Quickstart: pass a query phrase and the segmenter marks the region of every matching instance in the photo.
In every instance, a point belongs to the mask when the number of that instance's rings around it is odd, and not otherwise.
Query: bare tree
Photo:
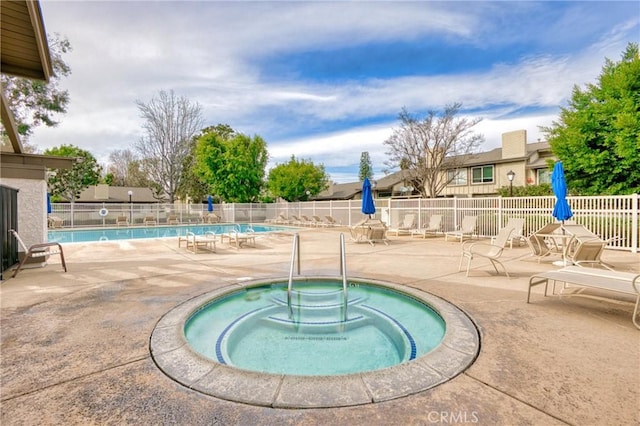
[[[404,108],[399,115],[400,125],[384,143],[388,149],[386,153],[389,158],[385,163],[390,169],[398,168],[408,171],[409,178],[413,186],[423,197],[436,197],[453,178],[454,174],[448,174],[448,170],[455,170],[460,167],[477,146],[484,141],[484,136],[480,134],[474,134],[471,128],[480,122],[481,118],[472,119],[456,117],[462,105],[457,103],[446,106],[442,115],[434,111],[430,111],[424,119],[419,119],[413,116]]]
[[[116,186],[133,186],[130,175],[132,164],[137,162],[136,154],[131,149],[126,149],[122,150],[115,150],[111,152],[108,159],[109,163],[106,171],[113,175],[113,184]]]
[[[146,133],[135,146],[136,150],[142,157],[141,161],[142,167],[154,184],[152,188],[166,194],[170,202],[174,202],[177,190],[180,185],[184,160],[190,151],[190,142],[198,133],[203,126],[202,111],[200,105],[196,103],[192,103],[184,97],[176,97],[173,91],[169,92],[160,91],[158,96],[153,98],[147,105],[140,101],[136,102],[145,121],[143,127]]]

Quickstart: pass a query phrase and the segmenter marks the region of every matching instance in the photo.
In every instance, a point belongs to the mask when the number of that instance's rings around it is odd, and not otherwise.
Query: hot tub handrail
[[[295,233],[293,238],[291,259],[289,272],[289,276],[287,290],[287,304],[289,311],[289,317],[293,319],[293,309],[291,304],[294,268],[297,259],[297,265],[298,275],[300,275],[300,242],[299,234]],[[347,317],[347,308],[348,304],[347,283],[346,260],[345,239],[344,234],[340,233],[340,273],[342,277],[343,289],[343,319],[346,323]]]
[[[346,323],[347,319],[347,307],[348,303],[347,290],[347,282],[346,261],[345,238],[343,232],[340,235],[340,271],[342,276],[343,286],[343,319]]]
[[[297,264],[298,276],[300,273],[300,259],[299,234],[295,233],[294,235],[290,266],[289,277],[287,291],[287,303],[289,310],[289,315],[291,319],[293,316],[293,311],[291,303],[291,297],[293,281],[294,264],[296,263],[296,257],[297,259]]]

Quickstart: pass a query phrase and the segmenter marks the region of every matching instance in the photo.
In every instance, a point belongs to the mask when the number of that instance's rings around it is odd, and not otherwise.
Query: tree
[[[454,170],[464,164],[465,157],[473,151],[484,139],[483,135],[473,133],[471,129],[483,119],[456,118],[462,105],[458,103],[446,106],[442,114],[430,110],[424,119],[419,119],[413,116],[404,108],[399,115],[400,125],[384,143],[388,148],[387,154],[390,158],[384,163],[391,168],[398,168],[409,171],[408,175],[412,185],[422,196],[430,198],[438,195],[454,177],[448,170]]]
[[[60,197],[68,201],[73,203],[82,191],[90,186],[98,184],[100,180],[102,169],[93,155],[87,151],[73,145],[61,145],[61,146],[48,149],[44,151],[44,155],[79,158],[80,160],[75,163],[71,169],[59,169],[50,175],[48,182],[49,191],[53,197]]]
[[[132,164],[139,164],[135,153],[129,149],[125,149],[123,150],[115,150],[110,153],[108,159],[109,163],[107,169],[108,173],[113,176],[112,183],[115,186],[137,186],[132,184],[132,176],[129,175],[133,170]]]
[[[277,165],[270,170],[267,181],[267,186],[270,193],[275,197],[280,197],[288,201],[307,201],[310,196],[316,195],[328,187],[328,183],[329,179],[322,165],[314,165],[314,163],[308,160],[298,160],[292,155],[288,163]]]
[[[60,90],[59,83],[61,79],[71,74],[71,70],[61,57],[72,50],[71,45],[68,40],[56,33],[49,43],[53,74],[48,82],[12,76],[1,74],[2,92],[6,98],[8,107],[14,114],[18,131],[25,143],[32,133],[34,128],[43,124],[49,127],[57,126],[56,115],[66,113],[69,100],[68,90]],[[30,152],[35,151],[31,146]]]
[[[367,151],[361,153],[360,164],[359,175],[359,179],[362,183],[366,178],[372,179],[373,175],[373,170],[369,154]]]
[[[615,63],[607,59],[596,84],[588,84],[584,90],[574,85],[572,96],[567,107],[561,109],[559,120],[553,122],[551,126],[542,129],[546,134],[554,155],[563,162],[569,191],[574,194],[591,195],[605,195],[628,194],[640,192],[640,63],[638,43],[630,43],[623,54],[621,60]]]
[[[190,142],[198,133],[202,126],[202,114],[200,104],[192,103],[184,97],[178,97],[172,92],[160,91],[158,96],[153,98],[147,105],[140,101],[136,102],[144,120],[143,127],[146,133],[134,147],[141,157],[141,168],[152,183],[150,187],[155,191],[166,194],[172,204],[175,200],[176,194],[179,187],[185,158],[190,153]]]
[[[263,189],[264,183],[265,169],[268,159],[268,154],[265,141],[259,136],[252,137],[233,131],[220,131],[225,129],[230,130],[229,126],[220,125],[216,127],[210,127],[203,130],[203,134],[197,139],[195,166],[196,172],[200,179],[207,184],[211,193],[224,201],[240,203],[255,202],[259,197]]]

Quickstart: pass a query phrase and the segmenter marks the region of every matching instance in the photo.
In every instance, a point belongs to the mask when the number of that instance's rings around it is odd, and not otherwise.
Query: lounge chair
[[[462,220],[461,224],[458,230],[453,231],[445,232],[445,241],[447,241],[448,237],[459,238],[462,243],[465,237],[473,238],[476,232],[477,220],[477,216],[464,216]]]
[[[466,275],[468,278],[471,261],[474,257],[479,257],[488,259],[496,271],[499,275],[499,271],[496,264],[500,264],[505,272],[506,276],[509,277],[508,273],[505,267],[499,260],[507,242],[514,230],[512,227],[505,227],[500,230],[494,241],[490,243],[480,242],[464,241],[462,247],[462,252],[458,270],[461,271],[463,259],[467,258],[467,266]]]
[[[120,227],[123,226],[129,226],[129,221],[127,216],[125,215],[121,215],[116,217],[116,226]]]
[[[521,218],[510,218],[507,223],[506,227],[510,227],[514,229],[514,230],[507,242],[510,246],[510,248],[513,248],[514,241],[518,243],[518,245],[527,244],[526,239],[523,234],[524,232],[524,227],[525,219]],[[496,237],[492,237],[492,244],[495,238]]]
[[[146,215],[143,220],[143,225],[148,226],[153,226],[157,225],[157,224],[155,216],[151,215]]]
[[[533,256],[537,257],[538,263],[545,257],[553,255],[562,255],[562,251],[556,241],[556,237],[560,237],[563,236],[557,232],[561,227],[561,223],[549,223],[530,235],[526,240],[532,252]]]
[[[256,240],[255,232],[252,228],[248,228],[243,232],[234,229],[225,235],[231,248],[239,249],[247,245],[255,246]]]
[[[54,242],[50,242],[35,244],[28,247],[26,245],[17,232],[10,228],[9,232],[13,234],[25,254],[13,273],[13,277],[15,277],[21,268],[22,268],[29,258],[37,259],[38,258],[44,258],[45,263],[49,256],[59,254],[64,272],[67,272],[67,269],[61,244]]]
[[[304,215],[300,215],[299,217],[300,219],[300,223],[304,226],[313,226],[313,220],[311,220],[308,216]]]
[[[178,245],[179,249],[182,245],[182,241],[186,243],[186,249],[189,251],[193,251],[194,254],[197,254],[199,248],[203,248],[207,250],[216,253],[216,244],[217,238],[215,233],[211,231],[206,231],[204,235],[197,235],[190,231],[187,231],[185,236],[178,237]]]
[[[435,236],[439,232],[441,231],[442,223],[442,215],[432,215],[429,220],[427,227],[411,230],[411,237],[418,236],[422,236],[423,239],[427,237],[427,235],[431,235]]]
[[[366,242],[374,246],[376,242],[382,242],[387,246],[389,241],[386,236],[387,228],[384,223],[377,219],[366,219],[351,227],[350,229],[351,240],[357,243]]]
[[[203,222],[206,223],[212,224],[213,223],[220,223],[222,218],[215,213],[209,213],[203,216]]]
[[[50,215],[47,219],[48,227],[51,228],[61,228],[63,225],[63,219],[59,217]]]
[[[327,224],[327,226],[337,226],[339,225],[337,221],[330,215],[325,215],[325,220]]]
[[[167,225],[176,225],[180,224],[180,219],[179,221],[178,215],[174,214],[169,214],[167,217]]]
[[[312,219],[313,226],[318,227],[324,227],[328,226],[328,224],[322,220],[319,216],[313,214]]]
[[[602,261],[601,257],[607,245],[616,238],[605,241],[598,237],[589,237],[585,238],[583,237],[573,236],[569,242],[565,251],[565,259],[577,266],[582,266],[587,265],[592,266],[599,266],[609,270],[613,270],[612,266]]]
[[[412,230],[416,228],[416,214],[406,214],[403,219],[402,223],[396,228],[391,228],[386,231],[390,234],[395,234],[396,236],[403,235],[410,235]]]

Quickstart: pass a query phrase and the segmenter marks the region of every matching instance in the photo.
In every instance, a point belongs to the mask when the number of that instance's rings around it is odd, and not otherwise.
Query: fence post
[[[633,204],[632,211],[632,241],[631,248],[633,253],[638,253],[638,249],[640,243],[638,239],[639,227],[639,210],[638,212],[640,199],[638,193],[634,193],[632,199]]]

